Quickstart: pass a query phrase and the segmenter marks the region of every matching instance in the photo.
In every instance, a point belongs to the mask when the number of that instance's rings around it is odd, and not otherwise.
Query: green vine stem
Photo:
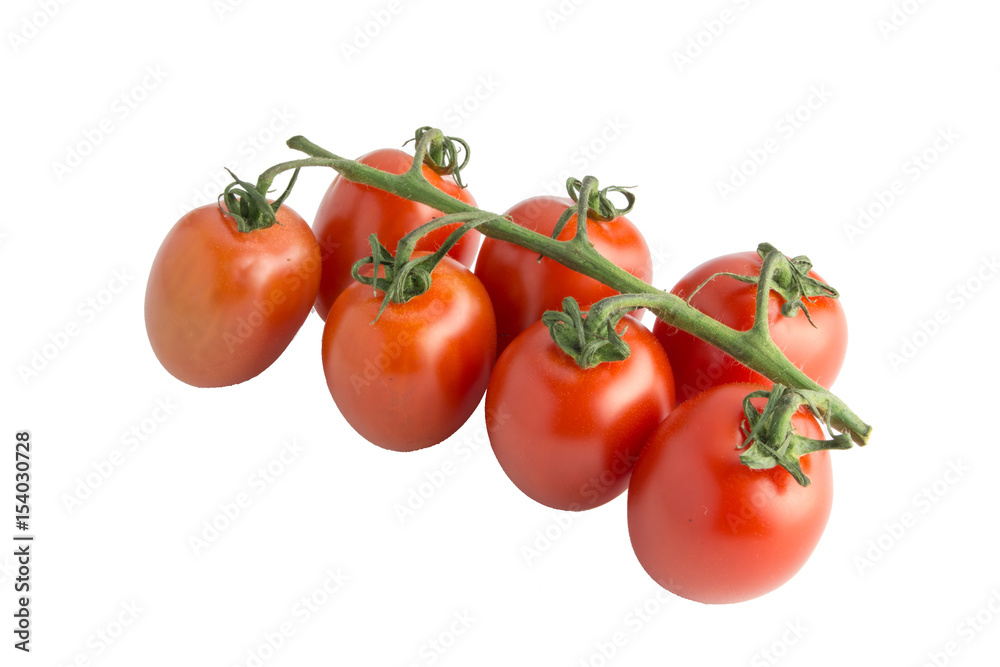
[[[657,288],[634,276],[599,254],[579,231],[584,225],[577,225],[578,233],[572,239],[560,241],[527,229],[495,214],[476,226],[480,232],[491,238],[512,243],[549,258],[635,298],[635,307],[648,307],[658,318],[715,346],[750,368],[780,384],[796,389],[829,393],[789,361],[768,336],[766,318],[758,318],[753,329],[738,332],[690,306],[681,298]],[[285,171],[314,166],[330,167],[349,180],[425,204],[446,214],[477,214],[483,211],[450,196],[430,184],[416,168],[397,176],[333,154],[300,135],[288,140],[287,145],[312,157],[281,163],[262,173],[260,182],[269,184],[279,174]],[[839,399],[829,394],[827,422],[838,431],[849,434],[853,441],[861,446],[868,442],[872,429]],[[782,266],[781,255],[766,263],[762,270],[759,298],[766,299],[776,271]],[[580,208],[584,220],[590,193],[597,187],[596,180],[592,184],[583,179],[588,188],[581,187]],[[430,142],[425,134],[417,148],[418,152],[424,140]]]
[[[683,300],[669,293],[657,290],[651,292],[621,294],[603,299],[592,305],[585,319],[584,330],[589,340],[614,327],[624,314],[637,309],[648,308],[669,324],[693,334],[718,347],[749,367],[772,379],[776,387],[785,386],[794,390],[798,395],[807,397],[814,413],[822,419],[830,429],[846,435],[852,441],[862,446],[867,444],[872,429],[840,399],[812,380],[790,362],[770,338],[767,327],[767,291],[761,289],[757,299],[764,302],[763,318],[758,317],[753,328],[746,331],[738,331],[727,326],[687,305]],[[788,261],[780,252],[773,250],[762,268],[761,285],[769,285],[773,280],[773,274],[781,267],[781,258]]]

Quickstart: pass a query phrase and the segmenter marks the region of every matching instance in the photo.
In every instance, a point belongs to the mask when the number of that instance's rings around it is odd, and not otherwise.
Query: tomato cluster
[[[683,597],[713,603],[747,600],[780,586],[802,566],[817,543],[830,511],[832,492],[829,458],[824,450],[803,457],[802,466],[813,484],[803,488],[782,468],[755,470],[741,464],[738,453],[746,438],[743,398],[771,383],[707,343],[658,320],[652,332],[640,323],[641,309],[609,325],[630,351],[624,358],[583,367],[555,341],[542,316],[572,296],[583,310],[616,291],[600,282],[511,243],[468,233],[428,272],[425,290],[398,304],[377,288],[391,270],[379,266],[361,281],[357,260],[374,252],[371,235],[391,254],[405,234],[442,214],[431,207],[338,177],[327,191],[311,228],[283,203],[276,213],[276,224],[247,232],[220,206],[205,206],[184,216],[167,235],[153,264],[146,292],[145,322],[152,348],[165,369],[185,383],[205,387],[232,385],[256,376],[278,359],[313,307],[325,321],[321,358],[330,392],[345,420],[365,439],[388,450],[413,451],[444,441],[464,424],[485,397],[486,413],[507,415],[487,423],[492,448],[504,472],[525,495],[553,509],[583,511],[607,503],[627,490],[629,535],[640,564],[659,584]],[[838,301],[824,296],[806,299],[809,317],[784,315],[781,296],[769,295],[769,327],[776,344],[796,366],[827,388],[837,376],[846,348],[846,320]],[[719,274],[759,275],[762,257],[752,252],[717,257],[688,273],[671,290],[698,310],[740,331],[753,326],[757,285]],[[651,254],[639,230],[626,217],[596,216],[585,221],[589,241],[600,254],[643,281],[652,279]],[[573,238],[579,223],[570,200],[544,195],[513,205],[504,216],[520,226],[552,236],[562,215],[565,224],[557,239]],[[410,169],[413,158],[398,150],[377,150],[358,162],[397,175]],[[472,206],[474,199],[452,178],[424,166],[422,175],[438,189]],[[458,224],[440,228],[422,238],[412,259],[430,259]],[[822,428],[804,411],[792,419],[796,434],[821,439]]]

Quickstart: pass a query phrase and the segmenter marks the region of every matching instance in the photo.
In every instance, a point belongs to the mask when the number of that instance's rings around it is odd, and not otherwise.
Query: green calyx
[[[801,309],[809,321],[813,325],[806,303],[807,299],[819,297],[839,298],[839,292],[831,286],[810,276],[813,265],[809,258],[803,255],[792,258],[786,256],[769,243],[760,243],[757,249],[758,254],[764,262],[759,276],[749,276],[725,272],[713,274],[687,297],[687,304],[709,282],[719,276],[726,276],[750,284],[759,284],[764,278],[768,281],[770,290],[777,292],[784,300],[780,313],[786,317],[795,317]]]
[[[276,214],[293,189],[300,170],[296,168],[284,192],[272,203],[268,201],[266,196],[271,183],[271,179],[262,177],[256,186],[248,182],[240,180],[228,167],[227,170],[235,181],[227,186],[220,197],[219,205],[221,210],[236,220],[238,230],[243,233],[247,233],[267,228],[277,223]]]
[[[740,459],[743,464],[752,469],[768,469],[779,466],[788,471],[801,486],[808,486],[810,481],[803,471],[799,461],[801,457],[816,451],[836,449],[848,449],[852,447],[852,437],[845,433],[837,433],[829,440],[817,440],[798,435],[795,431],[791,421],[793,415],[806,405],[812,414],[826,423],[828,430],[833,431],[828,419],[824,420],[823,414],[831,415],[830,397],[828,393],[805,390],[796,390],[780,385],[775,385],[770,391],[758,391],[750,393],[744,400],[744,411],[748,426],[743,428],[746,438],[742,445]],[[763,411],[758,411],[751,402],[755,398],[768,398]]]
[[[634,206],[637,197],[630,191],[636,186],[612,186],[602,189],[597,189],[598,181],[593,177],[586,177],[584,181],[574,178],[567,179],[567,191],[571,199],[575,202],[580,202],[581,196],[587,201],[588,215],[591,219],[607,222],[629,213]],[[622,208],[616,207],[610,199],[610,193],[620,193],[626,198],[626,205]],[[593,179],[594,188],[585,190],[584,184],[588,178]]]
[[[403,236],[397,245],[397,252],[395,256],[379,241],[376,234],[368,236],[373,255],[358,260],[352,267],[351,272],[354,279],[373,288],[373,293],[384,292],[384,297],[375,321],[379,318],[390,303],[404,303],[428,291],[432,283],[431,275],[433,270],[455,244],[469,231],[499,217],[491,213],[478,212],[446,215],[432,220]],[[417,243],[426,234],[436,229],[459,223],[463,224],[453,230],[437,250],[431,254],[411,259]],[[373,265],[372,276],[361,275],[360,270],[369,264]]]
[[[576,300],[572,297],[567,297],[562,301],[563,311],[550,310],[543,314],[542,321],[548,328],[553,341],[583,369],[589,369],[606,362],[622,361],[630,356],[630,348],[616,330],[617,325],[626,310],[610,310],[594,308],[587,314],[582,313]]]
[[[373,295],[383,291],[384,297],[374,321],[379,319],[389,303],[404,303],[428,291],[431,285],[431,274],[436,263],[432,261],[433,256],[426,256],[410,261],[396,257],[383,245],[379,241],[375,233],[368,238],[372,249],[372,255],[357,261],[352,267],[351,272],[354,279],[373,288]],[[363,267],[370,264],[374,266],[372,276],[361,275],[360,271]]]
[[[423,163],[440,175],[452,175],[459,187],[466,188],[460,172],[468,165],[471,155],[471,150],[467,142],[457,137],[446,136],[439,130],[430,126],[424,126],[416,130],[414,138],[405,142],[404,146],[412,141],[416,142],[417,148],[415,159],[420,156]],[[459,154],[464,154],[463,160],[459,163]]]
[[[782,315],[786,317],[796,317],[800,308],[812,325],[812,322],[804,299],[819,297],[839,298],[839,292],[830,285],[809,276],[813,263],[804,255],[788,258],[769,243],[761,243],[756,250],[763,261],[773,254],[777,256],[777,264],[773,275],[771,288],[779,293],[785,301],[781,308]]]
[[[610,186],[600,190],[598,180],[592,176],[588,176],[581,180],[571,177],[566,182],[568,196],[574,201],[574,206],[568,207],[559,218],[551,236],[553,239],[557,238],[569,220],[576,214],[578,220],[582,218],[603,222],[608,222],[629,213],[634,206],[637,197],[629,189],[635,186]],[[610,193],[620,193],[626,198],[626,206],[618,209],[610,199]],[[581,232],[579,223],[576,233],[586,239],[586,231]]]

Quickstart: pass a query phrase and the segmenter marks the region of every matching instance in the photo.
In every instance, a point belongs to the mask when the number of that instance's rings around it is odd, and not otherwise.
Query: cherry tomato
[[[322,357],[328,387],[343,416],[360,435],[378,446],[395,451],[412,451],[441,442],[460,428],[479,404],[486,389],[495,358],[495,320],[486,290],[469,270],[447,256],[433,269],[431,289],[405,303],[390,303],[373,325],[385,294],[356,282],[344,290],[332,307],[324,329]],[[415,252],[413,258],[427,253]]]
[[[616,291],[596,280],[576,272],[548,258],[537,259],[539,254],[507,242],[488,238],[483,243],[474,271],[489,293],[496,313],[498,330],[498,352],[502,352],[519,333],[538,321],[546,310],[559,310],[565,296],[574,296],[583,310],[596,301],[614,295]],[[609,260],[641,279],[648,281],[652,278],[652,262],[649,249],[639,230],[623,215],[607,223],[587,218],[588,237],[594,248]],[[550,237],[562,213],[574,204],[570,199],[547,196],[528,198],[505,212],[516,224]],[[573,237],[576,231],[576,216],[572,216],[558,237],[562,241]],[[641,311],[633,314],[641,316]]]
[[[320,280],[320,249],[306,221],[285,205],[276,214],[278,225],[249,232],[239,232],[236,221],[213,203],[196,209],[183,216],[167,234],[153,262],[145,295],[145,324],[153,351],[166,370],[182,381],[198,387],[215,387],[236,384],[258,375],[277,359],[302,325],[316,296]]]
[[[488,435],[500,465],[515,485],[533,500],[560,510],[585,510],[604,504],[624,492],[637,453],[675,404],[670,362],[652,334],[635,319],[625,316],[617,328],[632,350],[625,361],[603,363],[584,370],[552,341],[548,329],[540,320],[518,336],[500,357],[489,384],[486,401]]]
[[[816,546],[828,520],[832,504],[832,475],[828,451],[813,452],[799,460],[812,484],[802,488],[785,469],[752,470],[740,463],[738,447],[745,439],[740,427],[745,421],[742,403],[747,393],[764,388],[759,385],[732,384],[715,387],[678,406],[659,427],[639,454],[628,489],[628,525],[632,545],[641,565],[657,583],[680,596],[703,603],[730,603],[748,600],[778,588],[800,570]],[[822,438],[822,431],[813,416],[800,411],[792,419],[797,434],[812,438]]]
[[[773,290],[770,295],[768,320],[772,339],[791,361],[822,386],[829,388],[837,377],[846,355],[847,337],[846,316],[838,299],[825,297],[808,297],[804,299],[815,327],[811,325],[804,313],[800,312],[794,317],[781,316],[780,308],[785,301]],[[772,386],[770,379],[751,370],[717,348],[659,320],[652,329],[669,356],[673,367],[678,400],[682,402],[711,387],[727,383],[748,382]],[[701,288],[690,301],[692,306],[738,331],[750,329],[755,319],[757,285],[744,283],[727,276],[717,276]],[[685,299],[716,272],[727,272],[758,277],[763,262],[757,252],[743,252],[719,257],[702,264],[683,277],[670,292]],[[810,272],[811,277],[822,280],[816,273]]]
[[[313,226],[317,239],[323,251],[322,279],[316,303],[317,313],[325,320],[332,305],[341,292],[354,282],[349,270],[356,261],[371,254],[370,234],[376,233],[381,243],[394,255],[400,237],[443,213],[421,203],[409,201],[384,191],[355,183],[338,176],[333,181],[320,204]],[[379,149],[357,159],[360,163],[394,174],[402,174],[411,168],[413,157],[398,149]],[[424,164],[422,171],[425,178],[438,189],[472,206],[477,205],[472,196],[449,176],[441,176]],[[466,266],[472,267],[482,235],[474,230],[463,236],[448,254]],[[451,232],[461,225],[457,223],[436,230],[421,238],[416,249],[432,251],[438,249]]]

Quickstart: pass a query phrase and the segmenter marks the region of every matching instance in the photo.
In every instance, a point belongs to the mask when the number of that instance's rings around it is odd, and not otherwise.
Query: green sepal
[[[296,182],[300,169],[296,168],[286,188],[276,201],[272,203],[267,200],[266,193],[267,184],[261,183],[255,185],[240,179],[229,168],[225,169],[235,181],[228,185],[220,196],[220,208],[236,221],[238,230],[243,233],[265,229],[277,223],[276,213],[290,194]]]
[[[589,325],[576,300],[572,297],[567,297],[562,301],[563,311],[550,310],[543,314],[542,321],[548,328],[553,341],[583,369],[589,369],[606,362],[623,361],[630,356],[631,350],[616,329],[620,316],[607,319],[603,322]]]
[[[853,443],[850,435],[842,433],[833,435],[830,440],[812,439],[796,434],[790,418],[804,405],[809,406],[811,412],[822,420],[821,414],[807,393],[790,389],[782,385],[776,385],[769,391],[758,391],[750,393],[744,400],[744,411],[749,428],[743,427],[745,439],[740,448],[744,450],[740,456],[740,462],[752,469],[768,469],[780,466],[790,473],[801,486],[808,486],[810,481],[803,471],[799,461],[801,457],[816,451],[851,448]],[[753,398],[768,398],[763,411],[759,413],[752,403]]]
[[[795,317],[801,309],[809,322],[815,327],[804,299],[820,297],[839,298],[839,292],[831,286],[808,275],[813,267],[811,260],[803,255],[788,259],[770,243],[760,243],[756,251],[762,260],[772,253],[779,253],[786,260],[778,265],[773,275],[771,289],[778,293],[784,301],[780,313],[785,317]],[[750,276],[728,272],[719,272],[711,276],[695,289],[685,300],[689,306],[693,298],[709,281],[721,276],[729,277],[744,283],[758,285],[761,276]]]

